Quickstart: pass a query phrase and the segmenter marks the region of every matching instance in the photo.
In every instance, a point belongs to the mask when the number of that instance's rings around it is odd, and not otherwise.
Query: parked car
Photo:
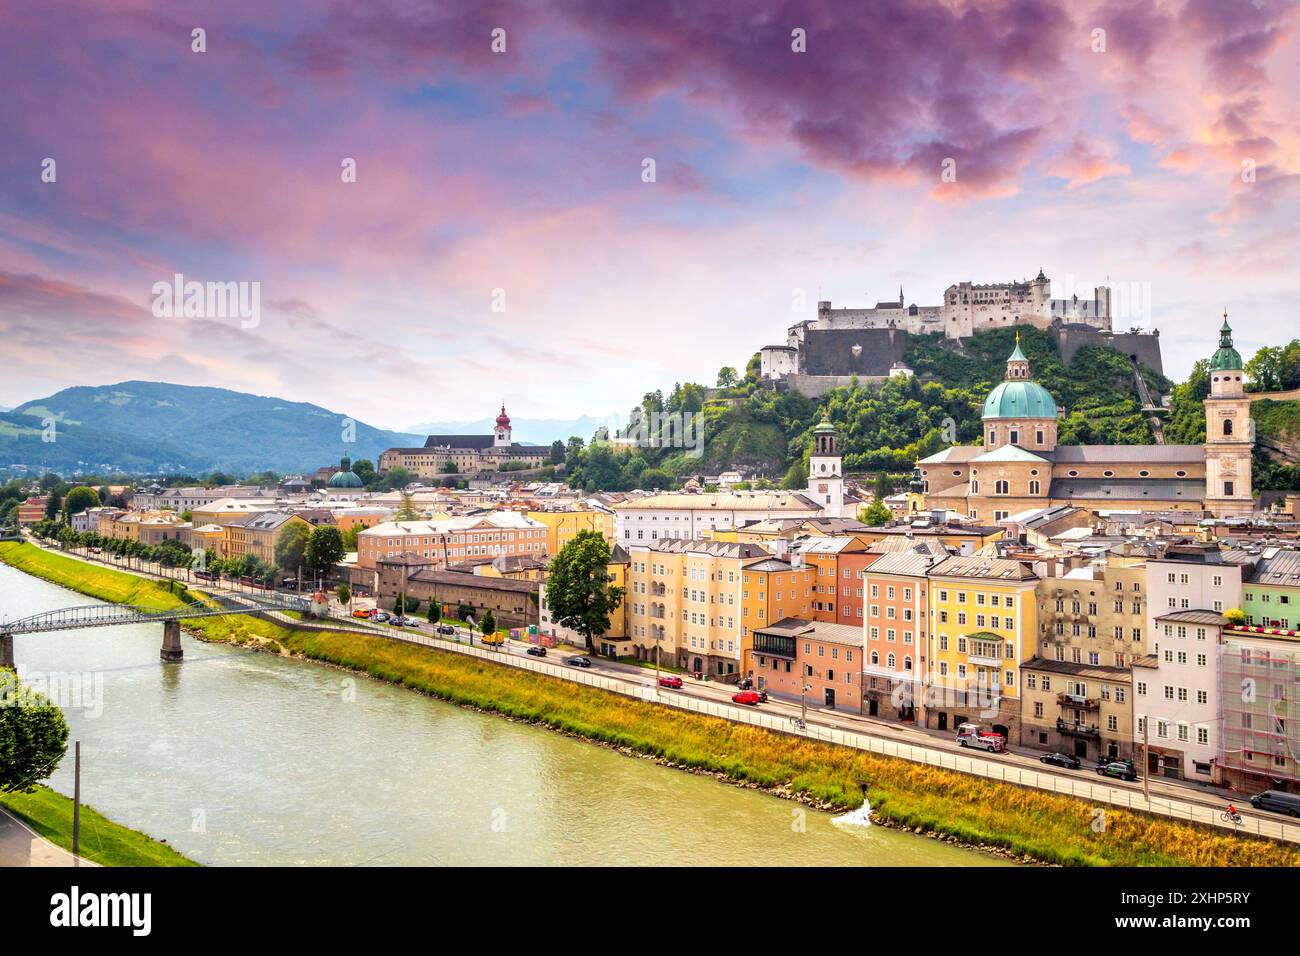
[[[1275,790],[1267,790],[1250,797],[1251,806],[1258,809],[1300,817],[1300,794],[1291,793]]]
[[[406,625],[408,619],[401,615],[395,615],[390,618],[388,622],[395,626],[401,627]]]
[[[436,628],[438,634],[449,635],[455,634],[455,629],[452,625],[440,624]]]
[[[753,679],[750,677],[744,677],[739,680],[737,684],[738,690],[750,690],[753,686]]]
[[[1055,753],[1047,754],[1040,757],[1040,761],[1046,764],[1051,764],[1068,769],[1079,769],[1081,765],[1081,761],[1078,757],[1071,755],[1057,752]]]
[[[1137,780],[1137,773],[1135,767],[1130,763],[1119,761],[1106,761],[1098,764],[1097,771],[1099,775],[1131,781]]]
[[[591,663],[590,659],[584,656],[577,656],[566,659],[566,664],[582,668],[587,668],[591,667]]]
[[[658,678],[658,685],[667,688],[680,689],[683,685],[683,681],[681,677],[673,675],[663,675]]]
[[[538,645],[530,645],[526,650],[527,654],[538,657],[543,657],[547,656],[547,651],[545,647]]]
[[[379,623],[384,623],[390,621],[390,616],[387,612],[380,610],[376,610],[372,617],[373,620]]]
[[[372,610],[359,608],[352,611],[352,616],[355,618],[370,618],[373,612]]]
[[[732,700],[737,703],[751,706],[755,706],[762,702],[764,696],[759,693],[752,690],[740,691],[732,695]]]

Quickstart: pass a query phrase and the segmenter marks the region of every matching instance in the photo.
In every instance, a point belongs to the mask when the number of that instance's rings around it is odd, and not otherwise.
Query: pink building
[[[909,551],[882,555],[864,570],[863,675],[864,712],[869,715],[923,723],[928,649],[928,569],[939,559],[932,554]]]

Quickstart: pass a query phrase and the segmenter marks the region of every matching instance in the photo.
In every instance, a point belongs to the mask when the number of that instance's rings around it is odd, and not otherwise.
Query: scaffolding
[[[1300,642],[1293,640],[1269,640],[1226,633],[1219,649],[1218,685],[1221,719],[1218,747],[1219,764],[1225,771],[1242,775],[1242,781],[1255,785],[1300,787],[1300,667]]]

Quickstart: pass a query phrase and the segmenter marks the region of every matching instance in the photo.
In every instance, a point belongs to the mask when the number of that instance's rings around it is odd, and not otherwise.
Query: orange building
[[[866,714],[908,721],[924,720],[924,692],[929,641],[928,569],[941,558],[929,553],[900,552],[881,555],[863,574],[866,614],[862,632],[865,651],[863,667],[865,710]]]
[[[811,707],[860,713],[862,708],[862,649],[860,628],[851,626],[789,618],[754,631],[747,672],[755,681],[755,689],[793,699],[802,698]]]

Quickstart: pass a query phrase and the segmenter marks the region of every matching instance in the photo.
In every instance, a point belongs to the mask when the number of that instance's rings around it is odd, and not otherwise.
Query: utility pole
[[[74,743],[74,797],[72,835],[72,852],[74,856],[74,865],[79,866],[79,840],[81,776],[80,741]]]

